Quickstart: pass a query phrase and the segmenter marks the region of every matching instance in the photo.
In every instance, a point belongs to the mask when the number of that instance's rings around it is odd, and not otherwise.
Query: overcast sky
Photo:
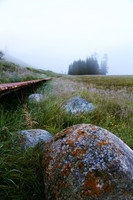
[[[0,0],[0,49],[12,56],[22,61],[38,68],[47,69],[57,72],[64,73],[68,73],[68,67],[74,60],[78,60],[80,58],[84,60],[88,57],[97,52],[99,63],[104,53],[108,54],[108,68],[109,66],[108,74],[116,75],[133,74],[133,0]]]

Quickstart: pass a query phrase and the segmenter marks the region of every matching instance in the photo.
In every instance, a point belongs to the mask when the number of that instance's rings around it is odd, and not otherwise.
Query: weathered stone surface
[[[17,141],[20,147],[33,148],[37,145],[39,144],[42,145],[40,144],[45,145],[43,144],[53,136],[48,132],[46,130],[38,129],[32,129],[30,130],[23,130],[17,133],[18,135],[18,141]]]
[[[43,101],[44,100],[43,95],[39,94],[31,94],[28,98],[29,102],[32,103],[38,103]]]
[[[78,113],[86,112],[90,112],[94,111],[95,108],[92,103],[87,102],[86,100],[78,96],[76,96],[68,100],[62,105],[62,109],[66,111],[68,113],[73,113],[71,114]]]
[[[57,134],[45,144],[42,163],[43,169],[45,188],[45,199],[48,200],[87,200],[85,199],[94,200],[133,200],[133,151],[115,135],[104,129],[93,125],[87,124],[83,124],[79,125],[76,125],[69,128],[65,129]]]

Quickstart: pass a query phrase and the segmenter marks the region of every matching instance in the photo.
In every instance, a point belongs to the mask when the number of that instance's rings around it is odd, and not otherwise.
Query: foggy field
[[[74,81],[86,83],[92,83],[96,85],[96,87],[113,88],[113,86],[116,90],[125,86],[130,87],[132,87],[133,85],[133,75],[129,75],[117,76],[111,75],[113,76],[103,76],[97,75],[99,76],[93,75],[89,76],[85,75],[86,76],[69,76],[69,79]]]
[[[89,102],[93,103],[96,107],[96,112],[92,114],[83,114],[81,117],[85,119],[78,118],[78,123],[91,123],[102,127],[107,129],[123,139],[129,146],[133,148],[133,134],[132,130],[133,126],[133,108],[132,104],[133,100],[133,76],[67,76],[64,78],[60,79],[60,81],[56,80],[53,84],[53,89],[55,97],[68,99],[74,96],[78,95],[85,99]],[[75,124],[71,123],[70,125]]]
[[[28,150],[25,149],[21,150],[16,144],[16,132],[20,130],[39,128],[49,131],[50,133],[54,135],[63,129],[72,125],[85,123],[88,124],[93,124],[99,126],[108,130],[123,140],[129,147],[133,149],[133,108],[132,104],[133,100],[133,76],[63,76],[59,78],[53,78],[53,80],[48,82],[40,88],[38,89],[37,93],[41,93],[44,97],[44,101],[36,106],[33,104],[28,104],[26,99],[23,106],[19,102],[15,102],[15,105],[11,105],[10,109],[6,109],[6,104],[0,106],[0,151],[1,155],[0,162],[0,178],[1,182],[0,189],[1,190],[0,199],[7,200],[5,199],[18,200],[44,200],[44,196],[43,191],[44,189],[42,172],[40,162],[42,153],[37,148]],[[78,95],[94,105],[96,108],[93,113],[67,114],[60,109],[62,105],[66,100]]]
[[[21,149],[18,143],[17,133],[22,130],[41,129],[46,130],[54,136],[63,129],[78,124],[93,124],[109,131],[118,137],[133,150],[133,21],[133,0],[113,0],[109,1],[105,0],[85,0],[81,1],[73,0],[51,0],[47,1],[39,0],[38,1],[26,0],[21,1],[15,0],[0,0],[0,19],[2,19],[0,25],[0,84],[9,83],[20,82],[51,77],[52,79],[41,85],[37,84],[18,90],[14,88],[12,93],[8,95],[8,89],[0,91],[0,200],[44,200],[44,180],[42,172],[42,151],[38,147],[27,149]],[[94,109],[93,112],[84,112],[76,114],[72,114],[66,112],[62,108],[66,101],[76,96],[77,109],[84,107],[86,111],[91,104]],[[31,96],[41,96],[42,102],[38,103],[29,102],[28,97],[34,90],[38,95]],[[98,187],[106,190],[101,180],[98,185]],[[91,181],[95,178],[91,177],[90,181],[93,189],[94,185]],[[87,183],[87,192],[89,195],[90,189]],[[109,185],[107,191],[111,189]],[[120,195],[123,197],[120,190]]]

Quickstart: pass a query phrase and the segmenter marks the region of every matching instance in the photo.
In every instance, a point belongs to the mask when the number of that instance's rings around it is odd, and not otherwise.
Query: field
[[[13,200],[44,200],[43,189],[43,179],[41,169],[41,152],[37,148],[28,150],[19,148],[16,144],[16,131],[37,128],[43,129],[48,131],[53,135],[65,128],[75,124],[88,123],[99,126],[108,130],[120,138],[133,150],[133,105],[132,107],[133,99],[133,76],[64,76],[56,78],[39,88],[37,92],[44,95],[44,101],[41,103],[36,105],[30,104],[25,100],[24,106],[17,102],[7,109],[5,104],[0,105],[0,156],[1,154],[0,163],[0,199],[4,200],[8,199]],[[61,106],[64,101],[77,95],[92,103],[96,108],[93,113],[83,113],[76,115],[65,114],[61,109]]]

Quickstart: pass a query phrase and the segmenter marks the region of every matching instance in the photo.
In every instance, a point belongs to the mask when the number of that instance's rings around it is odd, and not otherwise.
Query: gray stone
[[[39,94],[31,94],[28,98],[29,102],[32,103],[38,103],[43,102],[44,98],[43,95]]]
[[[93,125],[87,124],[83,124],[79,125],[75,125],[63,130],[57,134],[45,144],[45,147],[43,151],[43,158],[42,163],[44,178],[44,185],[45,199],[48,200],[87,200],[85,199],[94,200],[133,200],[133,152],[126,144],[113,134],[106,130],[102,128]]]
[[[66,111],[68,113],[76,114],[77,113],[88,112],[92,112],[96,109],[95,108],[92,103],[87,102],[86,100],[78,96],[76,96],[68,100],[62,105],[62,109]]]
[[[24,130],[20,131],[16,134],[18,134],[18,139],[17,143],[18,143],[20,147],[25,148],[23,147],[28,148],[33,148],[37,145],[38,145],[39,143],[42,148],[43,146],[47,140],[48,140],[53,136],[50,133],[45,130],[39,129],[33,129],[29,130]]]

